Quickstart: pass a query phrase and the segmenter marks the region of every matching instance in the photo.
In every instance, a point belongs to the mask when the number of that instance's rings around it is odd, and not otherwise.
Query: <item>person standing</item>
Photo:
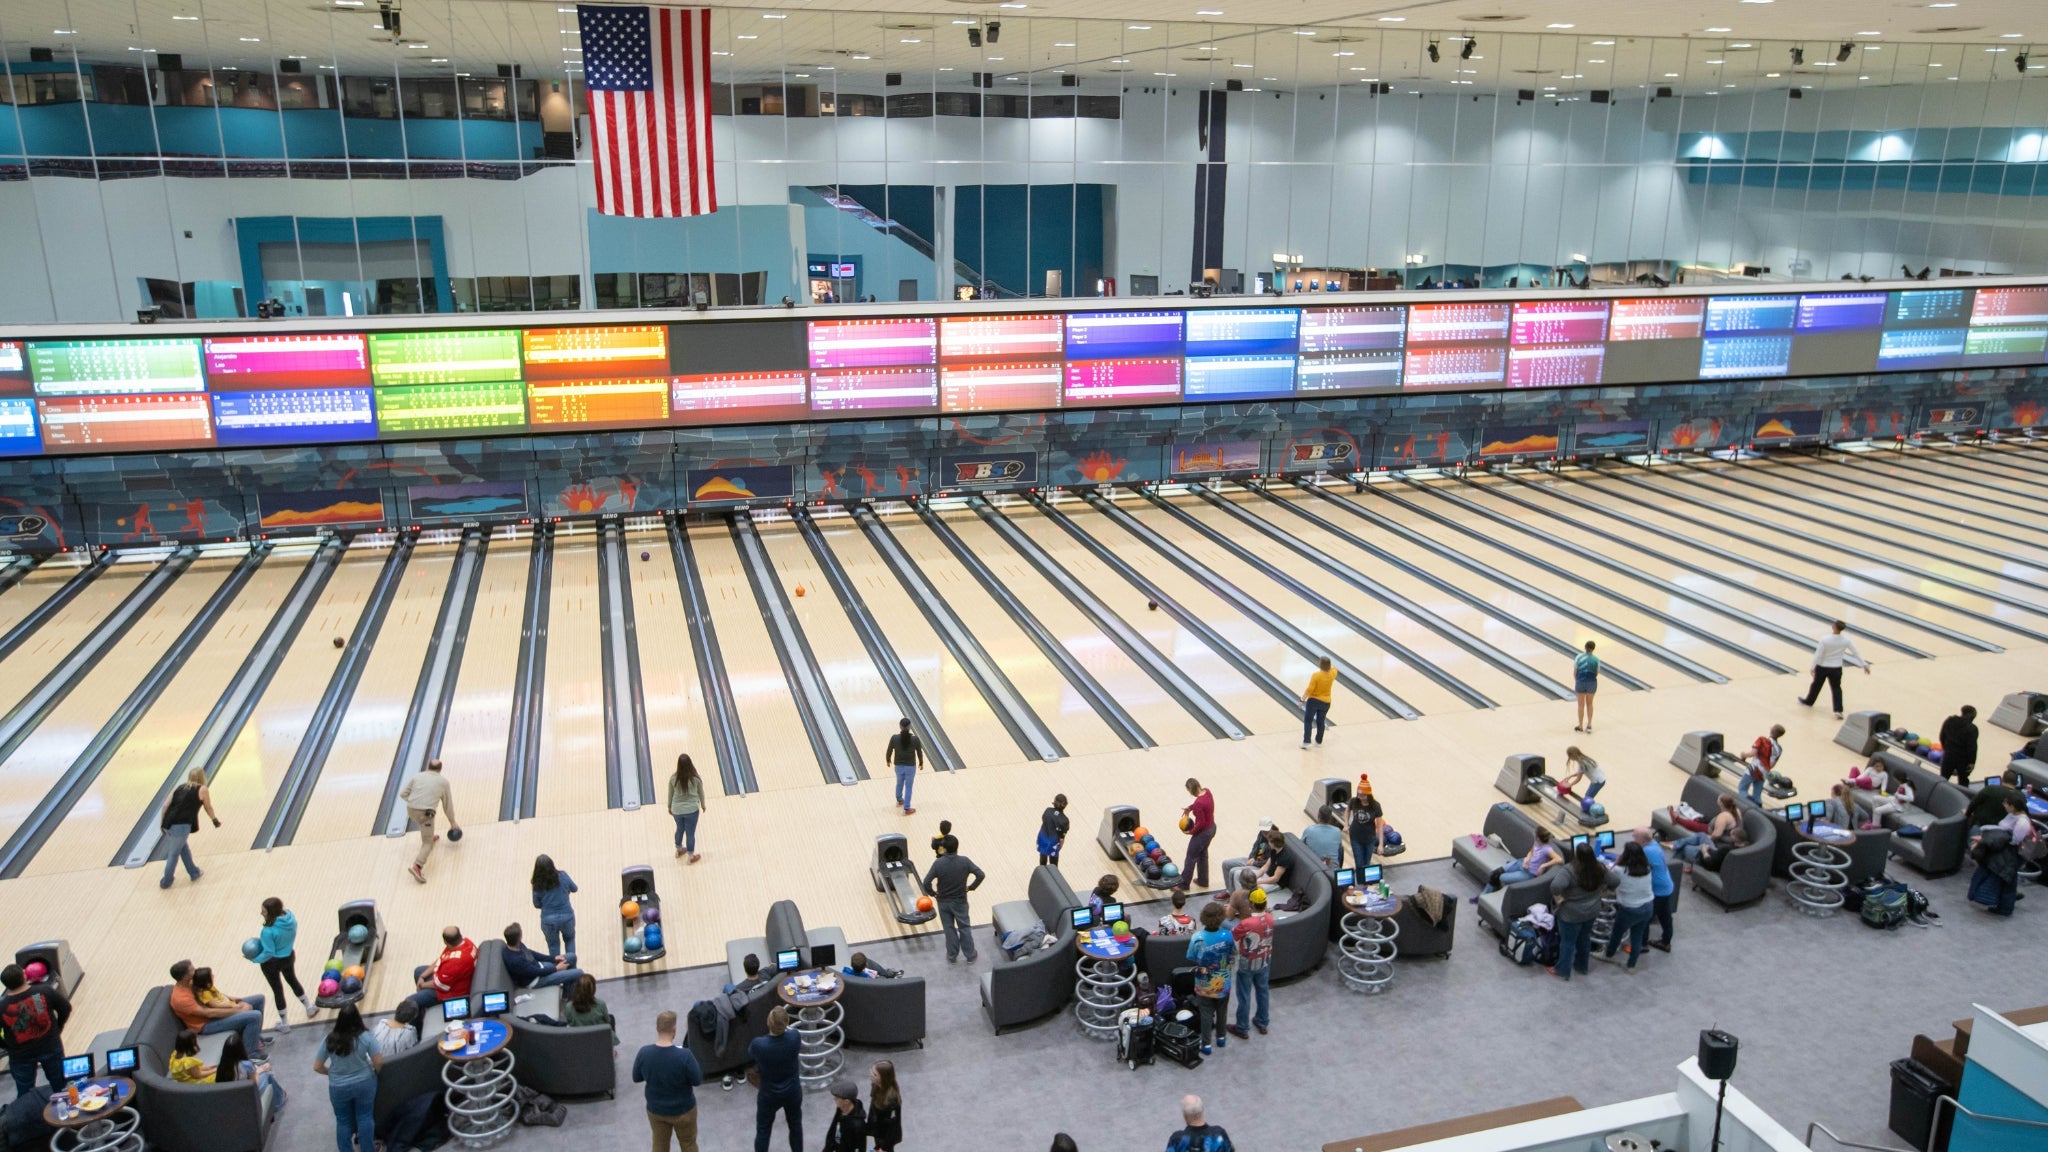
[[[935,899],[945,938],[948,963],[954,963],[963,953],[970,964],[978,959],[971,933],[970,913],[967,894],[977,888],[986,876],[971,860],[959,855],[957,841],[947,835],[924,880],[924,892]]]
[[[1318,670],[1312,674],[1302,698],[1304,725],[1301,749],[1311,748],[1311,738],[1316,746],[1322,745],[1329,710],[1331,706],[1335,674],[1331,657],[1323,656],[1318,659]]]
[[[1206,1057],[1215,1048],[1225,1047],[1227,1037],[1223,1029],[1223,1016],[1229,1001],[1232,962],[1235,946],[1231,932],[1224,927],[1225,907],[1212,901],[1203,907],[1199,920],[1201,928],[1190,936],[1186,951],[1187,964],[1193,968],[1193,1000],[1199,1019],[1201,1051]]]
[[[893,1062],[881,1059],[871,1066],[870,1085],[871,1092],[867,1115],[868,1133],[873,1142],[875,1152],[892,1152],[902,1140],[902,1103]]]
[[[1637,828],[1632,833],[1633,842],[1641,846],[1650,865],[1653,897],[1652,916],[1660,931],[1660,939],[1649,942],[1649,946],[1668,953],[1671,948],[1673,925],[1672,909],[1675,897],[1675,886],[1663,848],[1655,839],[1650,828]]]
[[[1069,800],[1064,794],[1056,794],[1052,803],[1042,814],[1036,843],[1039,865],[1057,865],[1065,837],[1070,829],[1070,819],[1064,814]]]
[[[834,1083],[831,1088],[834,1111],[821,1152],[867,1152],[866,1116],[861,1104],[857,1087],[851,1081],[841,1080]]]
[[[1654,910],[1654,888],[1653,869],[1641,845],[1632,841],[1623,847],[1619,861],[1609,868],[1616,884],[1616,912],[1602,959],[1612,962],[1625,937],[1628,950],[1627,971],[1633,975],[1646,946],[1649,926]]]
[[[1362,775],[1348,812],[1348,836],[1352,850],[1354,867],[1362,869],[1370,864],[1381,843],[1385,824],[1383,808],[1376,799],[1369,781]]]
[[[1583,974],[1589,973],[1593,922],[1597,917],[1602,895],[1616,883],[1590,843],[1583,842],[1578,845],[1568,866],[1558,870],[1552,882],[1553,911],[1560,937],[1560,951],[1555,965],[1545,970],[1569,982],[1574,971]]]
[[[73,1010],[69,1000],[53,985],[45,983],[30,985],[21,966],[10,964],[0,971],[0,987],[4,987],[4,996],[0,996],[0,1043],[4,1043],[17,1098],[30,1095],[39,1067],[54,1091],[64,1086],[63,1064],[65,1056],[61,1034]]]
[[[1806,695],[1794,698],[1801,706],[1811,707],[1818,697],[1823,683],[1830,688],[1834,719],[1843,719],[1842,675],[1845,664],[1853,664],[1862,668],[1866,675],[1870,673],[1871,663],[1863,658],[1852,640],[1845,636],[1847,624],[1836,619],[1831,626],[1831,632],[1817,643],[1812,659],[1812,680]]]
[[[1251,914],[1239,919],[1231,930],[1237,958],[1235,977],[1236,1004],[1235,1023],[1227,1029],[1234,1038],[1249,1039],[1248,1022],[1262,1036],[1267,1034],[1270,1017],[1270,968],[1274,944],[1274,917],[1268,910],[1264,889],[1256,889],[1250,894]]]
[[[1782,756],[1782,737],[1787,733],[1783,725],[1774,724],[1766,736],[1758,738],[1753,745],[1750,756],[1746,758],[1747,769],[1738,785],[1738,794],[1762,807],[1767,780]]]
[[[1576,721],[1573,731],[1591,733],[1594,711],[1594,699],[1597,689],[1601,662],[1595,654],[1596,643],[1588,639],[1574,661],[1574,688],[1576,699]]]
[[[1185,780],[1185,787],[1192,800],[1182,811],[1182,827],[1190,837],[1181,871],[1179,888],[1186,889],[1192,885],[1206,888],[1208,884],[1208,851],[1215,834],[1214,801],[1212,793],[1192,777]]]
[[[911,731],[912,721],[904,717],[899,723],[899,731],[889,740],[885,756],[893,767],[895,778],[895,801],[904,816],[912,815],[917,810],[911,805],[916,773],[924,764],[925,755],[921,740]]]
[[[1235,1152],[1226,1129],[1206,1123],[1203,1103],[1200,1097],[1192,1095],[1182,1097],[1181,1106],[1184,1127],[1169,1137],[1165,1152]]]
[[[221,828],[221,822],[212,806],[205,770],[196,766],[188,772],[186,781],[175,789],[163,807],[160,824],[165,854],[165,864],[159,887],[167,890],[173,883],[177,864],[182,861],[191,881],[196,882],[204,875],[196,865],[188,843],[189,837],[198,828],[198,814],[203,809],[215,828]]]
[[[767,1019],[768,1035],[755,1038],[748,1046],[748,1055],[754,1066],[750,1077],[757,1085],[755,1152],[767,1152],[777,1111],[785,1116],[790,1152],[802,1152],[802,1086],[799,1074],[800,1035],[791,1029],[787,1008],[778,1005],[770,1010]]]
[[[295,943],[297,927],[295,918],[278,897],[269,897],[262,902],[263,927],[258,936],[260,950],[254,958],[268,983],[278,1014],[277,1034],[289,1033],[284,988],[287,984],[303,1007],[307,1019],[311,1020],[318,1010],[312,999],[308,996],[295,972]]]
[[[418,882],[424,884],[426,880],[423,868],[439,838],[435,831],[436,807],[442,809],[447,815],[451,836],[459,838],[460,830],[453,807],[452,790],[442,773],[443,763],[437,758],[428,761],[424,770],[411,776],[400,789],[399,798],[418,827],[420,835],[420,847],[407,872]]]
[[[1977,713],[1975,707],[1967,704],[1943,722],[1939,734],[1942,756],[1940,771],[1945,780],[1953,777],[1958,785],[1968,789],[1978,754],[1978,729],[1974,723]]]
[[[708,806],[702,779],[688,753],[678,756],[676,770],[668,784],[668,800],[669,810],[675,822],[675,855],[679,858],[687,856],[689,863],[694,864],[701,859],[695,847],[696,831],[700,815]]]
[[[645,1107],[652,1138],[652,1152],[668,1152],[672,1142],[683,1152],[698,1152],[698,1115],[694,1089],[704,1082],[699,1060],[685,1047],[677,1044],[677,1014],[673,1011],[662,1011],[655,1019],[656,1042],[641,1047],[632,1067],[632,1082],[644,1084]]]
[[[336,1141],[338,1152],[369,1152],[376,1147],[374,1108],[378,1077],[384,1061],[376,1039],[367,1032],[358,1008],[351,1003],[338,1009],[335,1023],[314,1061],[314,1072],[328,1078],[330,1102],[336,1118]]]
[[[533,906],[540,911],[540,924],[550,955],[564,957],[571,968],[576,965],[576,920],[569,896],[580,890],[568,873],[558,869],[547,854],[536,856],[531,880]]]
[[[1582,797],[1583,801],[1592,801],[1607,782],[1606,774],[1596,761],[1576,746],[1569,746],[1566,751],[1568,775],[1557,783],[1557,790],[1560,797],[1568,796],[1573,785],[1583,779],[1586,783],[1586,789]]]

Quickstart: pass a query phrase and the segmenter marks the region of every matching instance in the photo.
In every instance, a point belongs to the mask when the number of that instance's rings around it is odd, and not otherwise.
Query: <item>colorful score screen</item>
[[[1669,297],[1665,298],[1625,299],[1613,301],[1608,341],[1613,342],[1659,340],[1698,339],[1703,333],[1706,303],[1704,298]]]
[[[1062,396],[1063,363],[1057,359],[1022,362],[942,366],[940,378],[940,409],[946,413],[966,413],[1020,411],[1059,408]]]
[[[507,330],[396,333],[371,333],[369,339],[370,364],[376,385],[416,385],[518,381],[521,377],[520,332]]]
[[[809,414],[809,374],[803,371],[743,372],[670,377],[670,404],[675,422],[687,424],[768,422],[805,419]]]
[[[196,392],[206,387],[200,359],[200,340],[188,338],[136,340],[93,340],[28,343],[28,360],[38,396],[69,396]]]
[[[281,446],[304,443],[328,443],[376,439],[377,430],[370,386],[334,388],[288,388],[215,393],[211,396],[214,424],[219,445],[230,448]]]
[[[636,325],[632,326],[528,329],[521,334],[526,379],[559,379],[582,380],[609,377],[640,377],[665,376],[669,368],[668,332],[665,325]]]
[[[1583,300],[1517,302],[1513,307],[1509,342],[1516,346],[1547,344],[1579,344],[1605,342],[1610,308],[1605,301]]]
[[[1062,316],[1054,314],[1042,315],[1007,315],[984,317],[942,317],[939,329],[939,359],[943,362],[990,359],[1018,361],[1036,359],[1061,359],[1064,347]]]
[[[526,389],[531,424],[535,427],[614,428],[666,423],[669,415],[669,379],[665,376],[639,378],[530,382]]]
[[[937,362],[937,322],[933,319],[878,319],[813,322],[809,324],[809,362],[812,369],[932,365]]]
[[[161,395],[71,396],[38,399],[37,404],[45,450],[54,453],[106,452],[207,447],[214,441],[207,397],[199,392]]]
[[[516,381],[460,384],[412,384],[377,387],[374,397],[379,434],[403,437],[426,437],[482,431],[518,430],[527,424],[526,388]]]
[[[205,371],[214,391],[238,391],[263,388],[308,388],[366,386],[372,382],[367,357],[367,337],[362,334],[308,334],[300,335],[262,335],[209,338],[204,341]]]
[[[1066,364],[1063,400],[1066,406],[1103,406],[1170,403],[1181,398],[1183,360],[1177,356],[1079,361],[1070,360]]]

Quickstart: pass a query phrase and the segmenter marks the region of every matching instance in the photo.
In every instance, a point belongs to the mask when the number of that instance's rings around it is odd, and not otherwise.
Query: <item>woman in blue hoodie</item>
[[[264,900],[261,906],[264,924],[258,938],[261,949],[253,959],[258,962],[272,992],[272,1002],[278,1010],[277,1032],[282,1035],[289,1030],[283,986],[288,984],[310,1020],[317,1011],[312,999],[308,997],[295,972],[295,944],[297,927],[294,915],[285,908],[281,898],[271,897]]]
[[[541,912],[541,926],[551,955],[564,957],[572,968],[576,962],[575,917],[569,897],[580,889],[566,872],[558,870],[549,855],[539,855],[536,859],[531,879],[533,906]]]

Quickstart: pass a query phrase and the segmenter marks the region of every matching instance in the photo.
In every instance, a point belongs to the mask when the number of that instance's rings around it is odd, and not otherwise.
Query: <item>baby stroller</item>
[[[1155,1019],[1135,1007],[1122,1012],[1119,1017],[1118,1042],[1116,1058],[1134,1070],[1141,1065],[1149,1065],[1155,1062]]]

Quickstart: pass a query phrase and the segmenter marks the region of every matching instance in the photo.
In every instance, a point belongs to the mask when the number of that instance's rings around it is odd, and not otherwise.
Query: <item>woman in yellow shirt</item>
[[[1328,712],[1332,701],[1332,691],[1335,678],[1331,657],[1325,656],[1318,659],[1318,671],[1312,674],[1303,697],[1304,707],[1304,730],[1301,749],[1309,749],[1312,737],[1314,745],[1321,746]]]
[[[173,1051],[168,1062],[168,1070],[172,1080],[179,1083],[196,1084],[213,1082],[217,1071],[216,1067],[203,1064],[199,1055],[199,1035],[191,1029],[182,1029],[175,1035]]]

